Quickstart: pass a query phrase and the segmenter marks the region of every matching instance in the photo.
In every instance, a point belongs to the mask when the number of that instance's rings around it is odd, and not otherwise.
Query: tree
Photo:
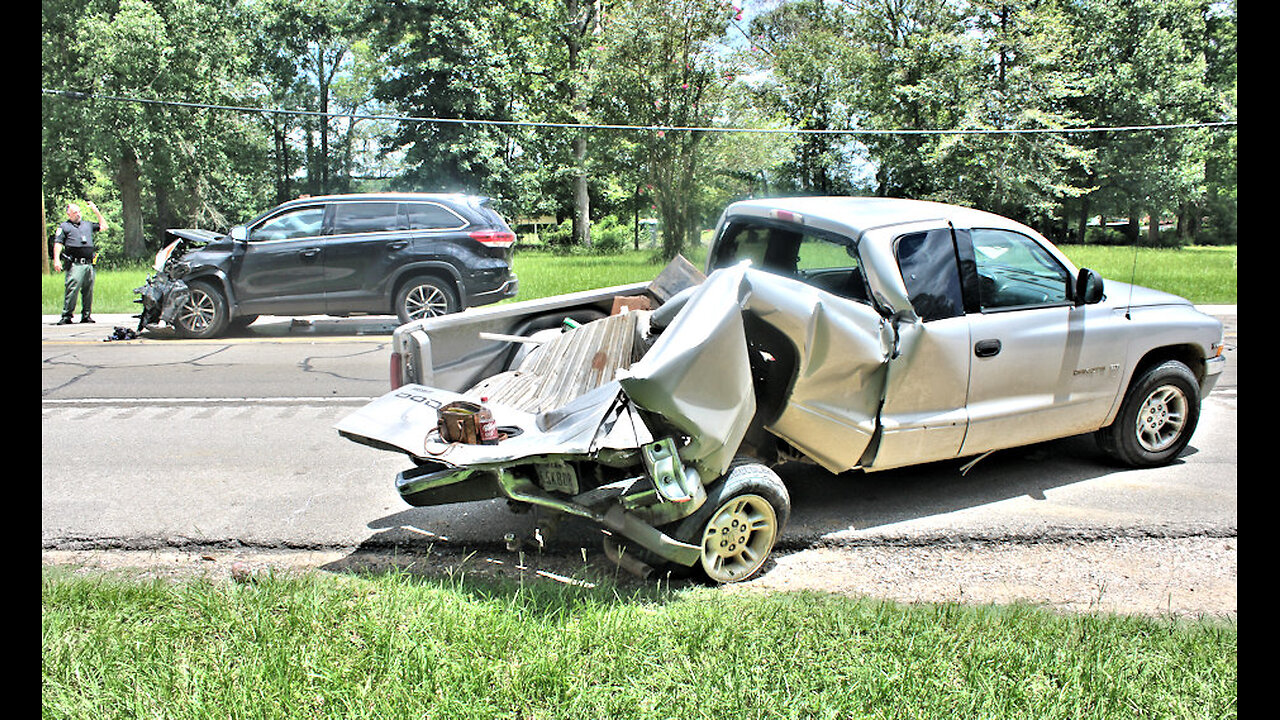
[[[258,48],[258,64],[274,88],[270,98],[278,105],[304,108],[310,112],[300,126],[306,132],[303,154],[307,173],[304,191],[315,194],[346,191],[350,188],[351,153],[356,133],[355,112],[372,100],[373,77],[367,69],[370,52],[363,38],[373,21],[369,4],[363,0],[267,0],[254,6],[256,26],[267,41]],[[276,145],[278,186],[287,189],[290,174],[289,121],[280,115],[271,118]],[[285,193],[277,192],[279,201]]]
[[[826,132],[855,126],[854,104],[849,103],[857,80],[853,72],[849,12],[845,7],[817,0],[802,0],[782,5],[752,20],[747,56],[756,62],[752,74],[762,78],[750,90],[760,112],[779,118],[785,125],[807,131],[793,139],[790,157],[779,165],[780,181],[791,191],[818,194],[847,194],[857,187],[856,153],[850,137]]]
[[[1101,126],[1137,126],[1199,122],[1214,118],[1213,95],[1206,84],[1205,13],[1208,3],[1203,0],[1096,0],[1088,4],[1066,5],[1081,53],[1081,68],[1093,84],[1076,105],[1075,112]],[[1148,242],[1155,242],[1161,217],[1203,194],[1205,135],[1201,131],[1108,133],[1091,136],[1089,141],[1097,157],[1092,169],[1097,189],[1089,195],[1095,212],[1130,217],[1129,238],[1137,240],[1139,217],[1149,216]]]
[[[712,51],[714,42],[722,36],[732,11],[729,6],[712,6],[692,0],[640,0],[613,9],[606,22],[593,78],[593,103],[598,118],[606,123],[636,125],[653,128],[627,138],[635,143],[657,204],[663,235],[662,258],[672,259],[698,231],[696,198],[699,174],[709,133],[691,128],[712,126],[719,114],[732,71]]]
[[[1065,17],[1055,1],[975,0],[968,11],[971,29],[964,42],[962,73],[955,85],[963,94],[957,97],[956,129],[991,133],[942,135],[933,143],[925,164],[938,182],[933,198],[957,203],[976,205],[1044,227],[1054,222],[1063,201],[1080,196],[1088,190],[1068,182],[1090,166],[1093,153],[1078,146],[1074,135],[1050,132],[1007,134],[992,131],[1046,131],[1080,126],[1081,120],[1069,112],[1069,104],[1085,90]]]
[[[218,2],[121,0],[119,4],[90,5],[88,14],[69,4],[45,4],[45,47],[58,62],[44,64],[42,80],[49,86],[83,92],[89,100],[74,104],[63,96],[48,98],[42,107],[48,188],[84,187],[95,165],[108,171],[119,194],[124,257],[143,257],[149,252],[143,213],[150,207],[157,244],[163,228],[178,217],[209,225],[225,225],[227,209],[238,208],[257,193],[252,170],[260,157],[258,139],[244,119],[232,114],[124,100],[196,100],[211,104],[238,102],[249,78],[243,55],[225,51],[238,45],[245,34],[236,0]],[[54,147],[88,148],[89,156],[77,159],[72,168],[50,166]]]

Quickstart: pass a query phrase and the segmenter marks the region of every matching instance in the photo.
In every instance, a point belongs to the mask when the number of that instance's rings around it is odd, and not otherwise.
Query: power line
[[[1237,121],[1092,127],[995,129],[865,129],[861,128],[831,129],[715,127],[656,125],[636,125],[509,120],[493,120],[372,114],[337,113],[174,101],[127,97],[41,88],[43,94],[68,99],[84,101],[96,100],[209,110],[264,114],[373,120],[430,124],[445,124],[590,130],[613,130],[643,132],[690,132],[825,135],[1011,135],[1162,131],[1167,130],[1233,128],[1237,126]]]

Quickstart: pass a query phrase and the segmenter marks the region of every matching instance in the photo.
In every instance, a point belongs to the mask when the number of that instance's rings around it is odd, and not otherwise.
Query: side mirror
[[[247,241],[248,232],[247,231],[247,227],[242,225],[231,228],[230,235],[233,240],[241,242]]]
[[[1103,279],[1098,272],[1082,267],[1077,278],[1074,296],[1076,307],[1088,304],[1096,304],[1102,300],[1104,286]]]

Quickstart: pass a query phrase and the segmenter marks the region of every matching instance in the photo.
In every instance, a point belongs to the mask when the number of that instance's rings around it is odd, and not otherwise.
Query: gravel
[[[1237,538],[1200,536],[1171,538],[1129,538],[1032,542],[957,542],[919,546],[865,545],[854,547],[819,547],[778,554],[762,575],[748,582],[723,588],[724,592],[818,591],[908,603],[961,603],[974,605],[1028,603],[1063,612],[1090,612],[1190,618],[1211,617],[1237,619]],[[85,572],[124,570],[144,577],[180,579],[201,576],[242,582],[247,575],[268,572],[379,572],[393,567],[428,576],[521,578],[532,581],[589,584],[604,578],[630,588],[659,582],[679,588],[681,581],[639,579],[622,573],[598,551],[544,554],[512,552],[501,549],[470,551],[447,549],[421,554],[340,550],[326,551],[257,550],[249,548],[42,551],[42,563],[76,567]]]

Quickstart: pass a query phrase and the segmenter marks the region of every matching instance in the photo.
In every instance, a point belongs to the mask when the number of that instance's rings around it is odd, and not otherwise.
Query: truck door
[[[967,455],[1095,430],[1105,418],[1118,391],[1119,365],[1107,348],[1109,334],[1101,329],[1112,311],[1097,305],[1074,306],[1070,293],[1071,273],[1032,238],[1009,230],[970,230],[981,309],[970,314],[973,352],[969,400],[970,427],[961,452]]]
[[[869,232],[862,243],[884,279],[901,275],[913,312],[895,317],[897,343],[888,363],[888,375],[880,417],[880,434],[873,458],[866,463],[869,470],[954,458],[960,453],[968,424],[967,405],[970,368],[970,327],[966,316],[959,262],[952,228],[943,222],[913,226],[909,229],[889,229]]]

